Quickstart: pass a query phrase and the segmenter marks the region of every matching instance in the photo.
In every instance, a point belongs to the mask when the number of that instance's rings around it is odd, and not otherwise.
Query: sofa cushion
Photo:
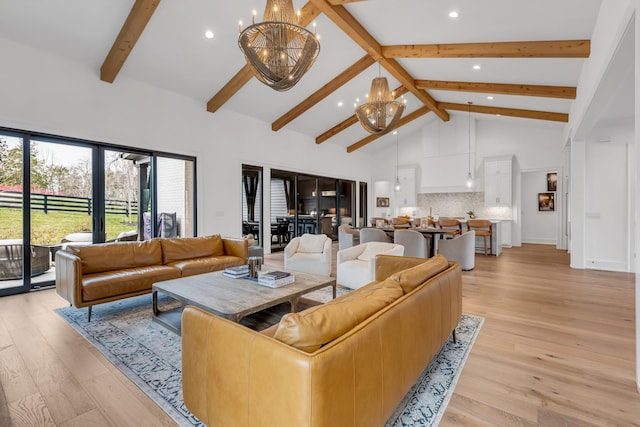
[[[405,294],[410,292],[423,283],[432,277],[448,268],[449,264],[446,258],[441,255],[437,255],[414,267],[401,271],[390,276],[390,279],[396,281],[403,290]]]
[[[364,251],[356,258],[362,261],[368,262],[371,258],[375,258],[375,256],[379,254],[387,251],[392,248],[393,248],[393,244],[389,243],[381,242],[367,242]]]
[[[274,338],[287,344],[307,352],[314,352],[322,346],[339,337],[384,307],[388,305],[403,295],[403,291],[395,281],[388,280],[383,283],[374,285],[343,296],[322,305],[311,308],[299,313],[290,313],[283,316],[274,335]]]
[[[162,250],[160,242],[156,239],[153,240],[140,242],[123,242],[99,244],[86,246],[70,246],[65,250],[79,257],[81,261],[83,275],[139,267],[162,264]]]
[[[298,247],[296,252],[307,253],[322,253],[324,248],[325,242],[327,240],[327,236],[323,234],[317,235],[309,234],[305,234],[300,237]]]
[[[84,302],[97,301],[103,299],[116,299],[120,296],[135,293],[141,293],[150,292],[153,283],[181,277],[178,269],[159,265],[125,269],[114,271],[98,273],[85,276],[82,281],[82,298]]]
[[[208,236],[187,238],[181,238],[161,239],[162,249],[163,263],[166,264],[176,261],[198,258],[224,255],[224,251],[222,239],[220,235],[212,235]]]

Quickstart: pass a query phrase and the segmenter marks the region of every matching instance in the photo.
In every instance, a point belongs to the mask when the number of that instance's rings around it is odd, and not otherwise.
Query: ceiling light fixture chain
[[[399,178],[399,148],[398,133],[397,131],[393,133],[396,135],[396,180],[394,186],[394,191],[399,193],[402,189],[401,184]]]
[[[253,17],[252,25],[243,30],[240,21],[240,35],[238,41],[239,46],[245,57],[247,63],[258,80],[277,91],[286,91],[293,87],[311,67],[317,58],[320,48],[317,36],[298,24],[300,15],[294,12],[292,0],[267,0],[264,15],[264,22],[255,23],[255,10]]]
[[[468,188],[472,188],[474,183],[473,177],[471,171],[471,108],[472,102],[468,102],[468,172],[466,184]]]
[[[394,93],[390,91],[387,79],[381,76],[381,65],[379,59],[378,63],[379,69],[379,77],[373,79],[369,93],[367,96],[367,102],[355,107],[356,116],[363,127],[367,132],[377,135],[384,135],[395,128],[405,109],[405,105],[401,102],[395,100]]]

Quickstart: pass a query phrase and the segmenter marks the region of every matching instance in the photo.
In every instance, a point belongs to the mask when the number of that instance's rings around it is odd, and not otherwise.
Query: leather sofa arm
[[[303,352],[243,326],[188,305],[182,314],[182,384],[184,401],[188,409],[204,423],[211,426],[252,425],[273,425],[292,427],[311,425],[310,387],[312,383],[310,370],[311,356]],[[296,404],[283,404],[283,402],[296,402]]]
[[[236,256],[241,258],[245,261],[247,261],[248,255],[248,242],[246,239],[234,238],[222,238],[225,255]]]
[[[56,288],[57,293],[75,307],[84,307],[82,299],[82,274],[81,261],[79,257],[63,250],[56,251],[55,260]]]
[[[404,257],[378,254],[375,259],[375,280],[380,281],[384,280],[396,272],[410,268],[425,262],[425,258]]]

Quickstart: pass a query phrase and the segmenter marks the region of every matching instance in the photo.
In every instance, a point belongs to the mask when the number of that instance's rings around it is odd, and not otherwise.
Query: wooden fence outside
[[[31,210],[37,210],[44,211],[45,214],[52,211],[67,212],[77,212],[92,215],[93,204],[91,198],[55,195],[38,193],[31,193]],[[128,202],[123,200],[105,200],[105,214],[128,215],[138,215],[138,205],[137,201]],[[22,198],[22,193],[18,191],[0,191],[0,208],[5,208],[20,209],[23,207]]]

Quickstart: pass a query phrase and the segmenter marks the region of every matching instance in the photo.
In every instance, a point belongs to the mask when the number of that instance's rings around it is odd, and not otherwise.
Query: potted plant
[[[469,215],[470,220],[471,219],[475,219],[475,214],[473,210],[469,210],[471,211],[467,211],[466,214]]]

